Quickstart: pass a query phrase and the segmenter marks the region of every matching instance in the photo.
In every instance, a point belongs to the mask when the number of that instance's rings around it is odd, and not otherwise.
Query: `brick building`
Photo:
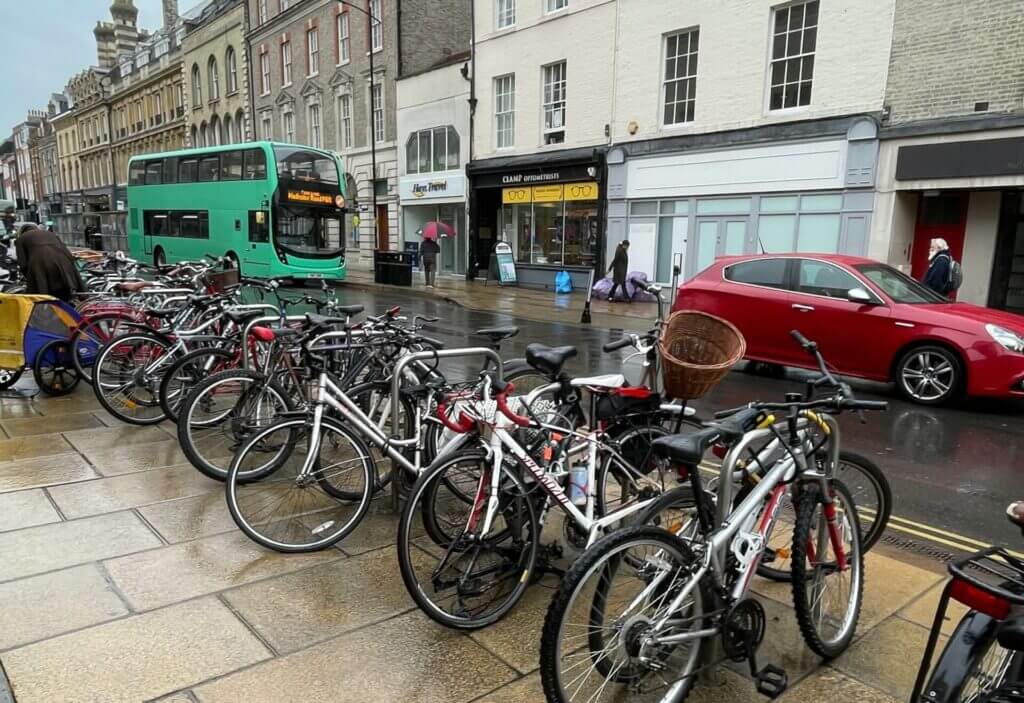
[[[919,278],[927,268],[929,240],[936,236],[948,240],[955,258],[963,263],[964,279],[958,300],[1024,313],[1024,89],[1024,15],[1018,0],[964,0],[955,4],[938,0],[897,0],[882,123],[875,213],[869,255],[899,266]]]

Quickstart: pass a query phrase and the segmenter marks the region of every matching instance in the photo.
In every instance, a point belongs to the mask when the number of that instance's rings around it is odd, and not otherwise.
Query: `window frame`
[[[383,50],[383,3],[379,0],[368,0],[368,7],[370,15],[378,19],[375,20],[368,16],[370,39],[370,51],[375,52]]]
[[[515,27],[517,22],[517,0],[495,0],[495,27],[496,31],[503,31]],[[511,18],[506,24],[502,24],[502,19],[503,15]],[[502,12],[504,4],[506,11]]]
[[[317,149],[323,149],[323,140],[322,119],[321,106],[319,102],[312,102],[307,107],[307,116],[309,131],[310,146]]]
[[[542,146],[564,144],[566,140],[567,90],[567,61],[564,59],[541,66],[541,132]],[[546,126],[549,112],[554,115],[558,110],[559,101],[561,105],[561,119],[560,126],[556,128],[550,128]],[[553,97],[557,84],[560,84],[561,100],[548,100],[549,89]],[[561,73],[560,79],[548,82],[549,73],[560,67]],[[553,137],[558,134],[562,135],[559,141],[548,141],[549,137]]]
[[[338,103],[339,127],[339,146],[343,149],[349,149],[353,147],[354,143],[354,138],[352,118],[352,95],[349,93],[342,93],[337,96]]]
[[[280,47],[280,53],[282,80],[282,88],[291,86],[293,81],[291,41],[289,40],[281,42]]]
[[[813,97],[814,67],[816,61],[818,30],[820,26],[820,0],[796,0],[792,2],[783,3],[772,7],[769,16],[764,102],[764,115],[783,114],[802,111],[810,109]],[[803,72],[803,61],[806,57],[811,59],[811,75],[807,104],[800,104],[800,87],[805,81],[799,79],[795,82],[797,93],[797,105],[786,107],[785,87],[793,82],[786,80],[787,69],[783,65],[782,102],[779,108],[772,108],[773,68],[776,63],[784,64],[791,60],[800,60],[800,79]],[[777,12],[784,10],[788,12],[793,8],[803,6],[804,19],[799,30],[801,34],[799,53],[793,55],[785,54],[777,60],[774,55],[774,45],[776,36],[775,25]],[[806,24],[806,7],[813,4],[817,6],[817,16],[814,27],[815,32],[814,47],[809,53],[803,51],[803,33],[809,28]],[[790,32],[787,19],[787,37]],[[788,38],[785,50],[788,52]]]
[[[225,57],[225,61],[227,76],[227,95],[232,95],[238,91],[237,59],[237,55],[233,46],[229,46],[226,51]]]
[[[516,137],[515,130],[516,126],[515,121],[516,73],[508,73],[497,76],[492,79],[494,98],[494,144],[496,150],[515,149]],[[502,116],[508,116],[510,122],[508,132],[510,136],[508,143],[502,144],[501,137],[503,131],[501,127],[501,120]],[[508,101],[508,111],[500,112],[501,100],[504,96]],[[499,89],[502,82],[508,80],[509,91],[502,93]]]
[[[285,143],[295,144],[295,128],[294,111],[291,106],[287,106],[281,110],[282,138]],[[290,127],[290,137],[289,134],[289,125]],[[289,122],[290,117],[290,126]]]
[[[369,91],[370,97],[369,104],[371,113],[370,128],[370,137],[374,142],[378,144],[386,142],[386,111],[383,84],[376,80],[373,85],[369,86]],[[378,113],[380,117],[380,139],[377,139],[377,123]],[[375,103],[375,90],[379,95],[379,110]]]
[[[198,111],[202,106],[202,94],[201,71],[197,63],[194,63],[191,70],[192,82],[192,89],[193,109]],[[129,113],[129,120],[134,127],[134,123]]]
[[[261,96],[269,95],[271,90],[270,81],[270,64],[269,51],[265,49],[260,52],[261,89]]]
[[[208,77],[210,85],[209,96],[209,102],[214,103],[220,99],[219,72],[216,58],[211,56],[208,61]]]
[[[569,8],[569,0],[544,0],[544,15],[550,15],[565,11]]]
[[[346,10],[337,14],[336,27],[338,46],[338,60],[337,65],[344,65],[350,63],[351,59],[351,31],[349,14]]]
[[[660,99],[660,108],[659,123],[662,128],[672,129],[692,125],[696,120],[696,97],[699,65],[700,43],[700,25],[696,25],[667,33],[662,36]],[[676,105],[682,103],[693,102],[693,114],[692,118],[677,122],[666,122],[666,110],[668,106],[667,93],[669,83],[687,83],[692,80],[692,91],[687,89],[687,100],[678,100],[678,86],[676,90],[676,100],[671,104]],[[668,55],[668,44],[671,37],[677,38],[677,48],[675,59],[677,63],[681,56],[693,56],[694,69],[684,77],[677,76],[669,80],[667,71]],[[688,48],[693,46],[692,34],[696,35],[697,50],[682,54],[678,53],[678,37],[687,36]]]
[[[319,58],[320,51],[319,44],[319,36],[318,27],[313,27],[306,32],[307,60],[307,77],[311,77],[318,76],[320,71]]]

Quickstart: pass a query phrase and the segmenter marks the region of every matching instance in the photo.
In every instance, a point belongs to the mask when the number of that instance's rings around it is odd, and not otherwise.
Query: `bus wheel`
[[[153,261],[155,267],[162,267],[166,265],[166,258],[164,253],[161,248],[157,248],[154,252],[154,256]]]
[[[241,274],[239,259],[236,254],[232,252],[229,252],[224,256],[227,261],[226,267],[231,268],[238,269]]]

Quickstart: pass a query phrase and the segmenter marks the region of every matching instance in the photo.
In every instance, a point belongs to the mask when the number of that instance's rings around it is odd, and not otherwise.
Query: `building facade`
[[[182,61],[185,97],[189,107],[186,116],[186,143],[192,147],[243,142],[250,138],[248,109],[249,83],[249,65],[246,41],[246,0],[215,0],[198,7],[194,17],[187,13],[183,18],[185,33],[182,43]]]
[[[15,126],[12,131],[14,146],[14,190],[16,199],[20,200],[19,211],[25,219],[30,219],[37,207],[37,191],[36,174],[33,170],[32,152],[30,146],[38,136],[44,116],[43,112],[36,110],[30,110],[25,121]]]
[[[1014,0],[967,0],[955,4],[936,0],[897,0],[878,168],[878,188],[869,255],[887,261],[918,278],[927,270],[929,241],[933,236],[947,239],[954,257],[963,264],[964,280],[956,299],[1024,314],[1024,47],[1019,40],[1024,32],[1024,13]]]

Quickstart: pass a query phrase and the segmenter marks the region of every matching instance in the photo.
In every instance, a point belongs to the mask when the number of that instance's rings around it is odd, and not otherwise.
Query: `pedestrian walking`
[[[933,238],[930,243],[929,254],[929,266],[922,280],[923,284],[937,293],[944,296],[948,295],[954,288],[951,272],[954,262],[947,241],[941,238]]]
[[[621,286],[623,297],[627,302],[631,302],[626,287],[626,279],[628,268],[628,256],[629,240],[623,240],[617,247],[609,270],[612,274],[613,284],[608,296],[608,301],[613,301],[615,296],[616,290]]]
[[[420,248],[420,255],[426,282],[426,286],[431,288],[435,287],[437,256],[440,251],[440,247],[435,239],[425,237],[421,243]]]
[[[26,224],[22,228],[15,242],[18,265],[26,277],[26,293],[50,295],[69,303],[76,293],[85,289],[76,266],[74,257],[55,233],[40,229],[34,224]]]

